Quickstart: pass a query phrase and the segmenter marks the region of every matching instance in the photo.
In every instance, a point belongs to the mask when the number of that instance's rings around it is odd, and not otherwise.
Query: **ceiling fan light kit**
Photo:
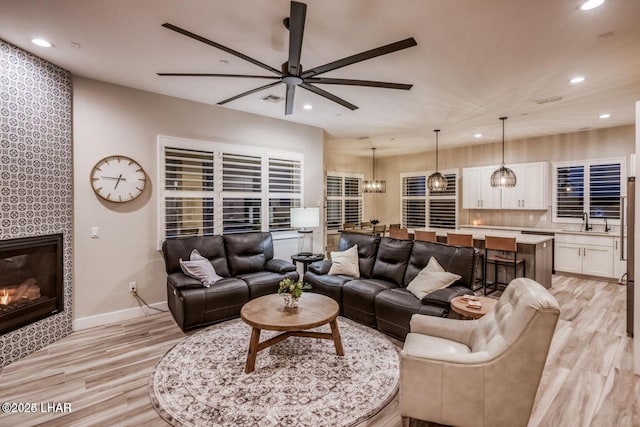
[[[245,60],[270,72],[275,75],[247,75],[204,73],[156,73],[160,76],[199,77],[215,77],[269,79],[276,81],[239,94],[216,103],[222,105],[263,90],[282,84],[286,85],[285,115],[292,115],[296,87],[300,87],[352,110],[357,110],[357,106],[317,86],[317,84],[346,85],[405,90],[410,90],[413,85],[409,84],[363,80],[317,77],[316,76],[350,65],[418,45],[414,38],[409,38],[347,57],[304,71],[300,61],[306,14],[307,4],[291,1],[290,16],[282,21],[289,32],[289,51],[288,60],[282,66],[282,70],[278,70],[253,58],[189,31],[169,23],[161,25],[166,28]]]
[[[376,148],[372,146],[373,164],[373,171],[372,180],[363,180],[361,185],[361,189],[363,193],[386,193],[386,181],[376,179],[375,168],[375,152]]]
[[[507,117],[501,117],[500,119],[502,122],[502,162],[500,167],[493,172],[490,179],[490,183],[491,187],[498,188],[508,188],[515,187],[517,180],[517,178],[513,170],[505,166],[504,159],[504,148],[505,144],[504,139],[504,123]]]
[[[428,177],[427,182],[427,188],[431,191],[437,192],[446,190],[448,183],[446,177],[438,171],[438,135],[440,131],[439,129],[434,130],[436,137],[436,165],[435,172]]]

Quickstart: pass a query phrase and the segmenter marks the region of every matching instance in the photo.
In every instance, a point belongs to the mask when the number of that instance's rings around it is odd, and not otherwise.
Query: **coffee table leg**
[[[245,373],[250,373],[254,371],[255,367],[255,363],[258,350],[258,346],[260,337],[261,330],[254,327],[252,330],[247,358],[245,369]]]
[[[337,355],[342,356],[344,356],[344,352],[341,340],[341,338],[338,326],[337,321],[335,318],[334,320],[330,322],[331,332],[332,330],[332,335],[336,350]]]

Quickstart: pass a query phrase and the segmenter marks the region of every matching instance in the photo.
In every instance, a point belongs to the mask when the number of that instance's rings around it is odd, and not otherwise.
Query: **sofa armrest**
[[[411,333],[426,335],[447,339],[461,343],[469,346],[472,333],[478,324],[478,320],[467,320],[463,321],[454,319],[444,318],[418,314],[414,314],[411,318],[410,325],[410,329]]]
[[[421,301],[424,304],[430,304],[449,308],[451,300],[456,297],[464,295],[473,294],[472,290],[464,286],[460,285],[453,285],[446,288],[440,289],[433,292],[423,297]]]
[[[266,270],[270,272],[284,274],[290,272],[296,271],[296,268],[294,264],[285,260],[279,259],[270,259],[266,264]]]
[[[205,288],[200,280],[190,277],[180,272],[181,273],[176,273],[170,274],[167,278],[168,283],[175,289],[182,289]]]
[[[322,261],[315,262],[310,264],[308,268],[308,270],[316,274],[320,275],[324,275],[328,274],[332,264],[331,261],[326,260],[322,260]]]

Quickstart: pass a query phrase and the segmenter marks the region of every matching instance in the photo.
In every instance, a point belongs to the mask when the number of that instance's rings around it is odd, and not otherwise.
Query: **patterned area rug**
[[[152,375],[149,392],[153,406],[164,419],[175,426],[350,426],[373,416],[393,398],[398,389],[399,367],[398,349],[380,332],[340,317],[338,321],[345,353],[344,357],[336,356],[333,341],[298,337],[291,337],[258,353],[255,372],[245,375],[244,370],[251,329],[239,319],[212,326],[187,338],[169,351],[159,362]],[[276,332],[262,331],[261,342],[273,336]],[[315,329],[330,332],[329,325]]]

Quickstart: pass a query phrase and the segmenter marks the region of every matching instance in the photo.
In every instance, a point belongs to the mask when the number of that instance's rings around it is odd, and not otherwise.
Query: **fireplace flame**
[[[0,298],[0,304],[4,305],[8,305],[10,303],[11,299],[10,295],[8,294],[6,289],[4,289],[2,290],[3,294]]]

